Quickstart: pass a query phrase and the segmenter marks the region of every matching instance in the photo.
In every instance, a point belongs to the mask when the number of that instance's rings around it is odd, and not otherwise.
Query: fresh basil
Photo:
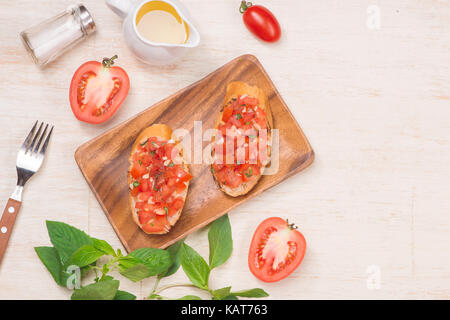
[[[82,231],[65,223],[53,221],[46,221],[49,236],[51,241],[58,253],[60,257],[62,264],[65,264],[67,260],[71,257],[73,253],[81,247],[85,245],[92,245],[93,243],[92,239],[88,235]]]
[[[220,300],[224,299],[224,298],[230,296],[231,286],[227,286],[229,287],[220,288],[222,289],[213,290],[211,293],[215,299]]]
[[[124,257],[119,260],[118,267],[120,274],[124,276],[133,282],[137,282],[142,280],[150,276],[150,273],[148,269],[142,262],[137,259],[130,257]]]
[[[72,300],[113,300],[118,290],[119,286],[119,280],[105,280],[107,281],[102,281],[95,283],[93,283],[79,289],[75,290],[71,297]]]
[[[208,289],[208,282],[210,270],[206,262],[194,249],[187,245],[188,244],[183,243],[180,250],[180,259],[181,265],[183,269],[187,276],[194,285],[200,288],[204,289]]]
[[[134,181],[133,184],[134,187],[137,187],[141,184],[137,181]]]
[[[260,288],[254,288],[252,289],[245,290],[234,292],[232,292],[233,295],[242,297],[255,298],[267,297],[270,295],[262,289]]]
[[[113,256],[117,256],[116,252],[114,250],[111,245],[104,240],[96,239],[97,238],[92,238],[93,242],[93,246],[97,249],[103,252],[104,254]]]
[[[226,214],[213,222],[210,228],[208,233],[209,247],[209,266],[211,270],[214,268],[219,266],[226,262],[231,255],[233,247],[231,227],[229,220],[228,215]]]
[[[50,273],[54,279],[57,284],[62,285],[61,279],[61,275],[62,267],[58,253],[54,247],[40,246],[42,247],[36,247],[34,248],[38,256],[44,265]]]
[[[191,295],[188,295],[184,296],[180,298],[176,299],[179,300],[202,300],[199,296]]]
[[[136,296],[128,292],[120,290],[118,290],[115,295],[113,300],[136,300]]]
[[[35,247],[36,253],[54,279],[59,285],[73,289],[73,285],[78,284],[89,271],[94,270],[95,274],[94,282],[74,291],[71,298],[75,300],[135,300],[136,296],[128,292],[119,290],[119,281],[107,274],[116,267],[120,274],[133,281],[139,281],[148,277],[158,275],[157,284],[160,279],[175,274],[181,265],[186,275],[195,286],[206,291],[216,300],[238,300],[238,297],[256,298],[269,296],[266,292],[260,288],[231,292],[231,286],[213,290],[208,287],[209,276],[212,269],[225,263],[230,256],[233,248],[231,228],[228,216],[224,215],[211,224],[208,232],[209,248],[209,265],[196,251],[181,240],[164,250],[152,248],[145,248],[137,249],[124,257],[120,249],[115,251],[106,241],[90,237],[82,231],[64,223],[53,221],[47,221],[48,232],[54,247]],[[148,299],[166,299],[158,293],[166,288],[157,289],[157,285],[150,294]],[[178,299],[183,300],[201,300],[200,296],[188,295]],[[109,256],[109,260],[99,266],[97,264],[100,258],[105,255]]]
[[[237,114],[235,115],[237,116],[235,116],[237,120],[241,119],[242,117],[243,116],[239,113]]]
[[[231,294],[227,296],[222,299],[223,300],[238,300],[240,299],[236,296],[232,294]]]
[[[128,255],[135,258],[141,261],[149,270],[150,277],[161,273],[167,270],[171,266],[172,262],[170,253],[166,251],[161,249],[151,248],[142,248],[133,251]]]
[[[119,259],[119,272],[124,276],[131,280],[136,282],[149,277],[165,272],[172,264],[170,253],[164,250],[152,248],[141,248],[132,252],[127,256]]]
[[[177,272],[180,266],[180,250],[182,243],[183,245],[184,240],[181,240],[168,247],[166,250],[170,254],[172,262],[172,265],[164,272],[158,275],[158,278],[168,277],[168,276],[172,275]]]
[[[65,266],[76,265],[80,267],[83,267],[93,263],[97,261],[100,257],[104,255],[104,252],[97,249],[92,245],[85,245],[80,248],[74,252],[72,256],[69,258],[65,264]]]

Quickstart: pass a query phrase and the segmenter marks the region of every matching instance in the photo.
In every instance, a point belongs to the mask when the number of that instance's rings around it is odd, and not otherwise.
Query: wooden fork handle
[[[21,202],[13,199],[9,198],[0,221],[0,263],[1,263],[7,247],[15,222],[18,213],[21,206]]]

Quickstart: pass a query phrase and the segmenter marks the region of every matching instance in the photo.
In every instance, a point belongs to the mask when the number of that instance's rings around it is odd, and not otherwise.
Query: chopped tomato
[[[147,172],[145,166],[141,165],[135,163],[132,168],[131,173],[132,177],[136,179],[140,177]]]
[[[132,182],[130,186],[130,193],[135,201],[135,206],[143,229],[148,232],[158,232],[170,227],[165,217],[176,214],[184,206],[184,201],[182,197],[177,197],[187,188],[186,183],[193,177],[186,171],[182,165],[167,161],[178,155],[179,152],[173,143],[168,143],[167,141],[152,137],[145,141],[141,142],[136,151],[132,156],[133,166],[130,173],[134,180]]]
[[[280,218],[276,217],[265,219],[257,228],[252,239],[249,251],[248,262],[250,271],[259,279],[266,282],[276,282],[290,275],[300,264],[305,254],[306,248],[306,242],[304,236],[297,230],[295,226]]]
[[[220,182],[234,188],[238,186],[252,177],[260,175],[262,166],[258,159],[259,152],[258,143],[259,130],[267,128],[266,122],[265,113],[262,109],[258,108],[259,99],[247,96],[243,98],[241,96],[232,100],[230,104],[225,107],[222,114],[222,122],[218,128],[222,135],[215,143],[215,156],[213,166],[212,164],[213,173]],[[222,152],[222,158],[219,156]],[[224,163],[218,163],[220,161]]]
[[[139,201],[142,201],[146,202],[150,199],[151,195],[151,192],[142,192],[140,193],[139,193],[137,197]]]
[[[225,107],[223,111],[222,117],[222,121],[227,122],[230,118],[233,112],[233,106],[231,105],[229,105]]]
[[[150,220],[151,219],[155,217],[155,214],[152,212],[145,211],[141,211],[138,213],[139,221],[141,224],[145,224],[149,222]]]
[[[143,230],[150,233],[153,232],[161,232],[170,227],[170,225],[165,215],[157,215],[152,219],[151,219],[145,224],[142,227]]]

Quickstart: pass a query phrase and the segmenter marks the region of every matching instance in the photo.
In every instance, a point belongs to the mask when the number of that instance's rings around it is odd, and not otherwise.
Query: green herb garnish
[[[250,168],[247,174],[247,171],[245,174],[246,177],[251,177],[253,173],[253,170]]]
[[[133,184],[134,187],[137,187],[141,184],[137,181],[134,181]]]
[[[236,119],[238,120],[242,118],[242,115],[239,113],[235,115]]]
[[[121,276],[135,282],[154,276],[158,277],[154,288],[147,299],[171,299],[161,296],[161,292],[173,286],[169,285],[158,287],[160,279],[172,275],[179,270],[180,266],[192,284],[184,285],[190,287],[195,286],[216,300],[236,300],[240,297],[256,298],[269,296],[264,290],[257,288],[246,290],[232,291],[230,286],[216,289],[210,288],[209,280],[212,270],[224,264],[230,258],[233,248],[232,233],[228,215],[224,215],[210,225],[208,234],[209,248],[209,258],[208,262],[193,248],[182,240],[172,245],[165,250],[153,248],[143,248],[135,250],[124,256],[120,250],[115,250],[105,241],[91,237],[81,230],[61,222],[51,221],[46,222],[49,236],[53,246],[43,246],[34,248],[38,256],[58,285],[72,290],[71,300],[135,300],[136,296],[128,292],[119,290],[120,282],[111,276],[110,272],[117,269]],[[200,300],[198,296],[186,295],[178,300],[193,299]],[[92,283],[80,285],[81,281],[87,278],[94,279]],[[88,273],[95,272],[94,277],[86,277]],[[164,207],[167,214],[169,208]],[[150,225],[155,226],[153,220]]]
[[[172,162],[167,166],[169,167],[173,167],[175,165],[174,162]]]
[[[164,209],[166,213],[167,216],[168,214],[168,208],[166,207],[164,207]]]

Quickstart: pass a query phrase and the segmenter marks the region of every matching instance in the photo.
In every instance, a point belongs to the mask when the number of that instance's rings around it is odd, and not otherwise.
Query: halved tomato
[[[299,265],[303,259],[306,249],[306,241],[303,235],[297,230],[295,224],[289,224],[288,221],[277,217],[273,217],[265,220],[258,226],[252,240],[249,252],[248,261],[249,267],[254,276],[265,282],[276,282],[290,275]]]
[[[69,96],[71,108],[76,118],[81,121],[96,124],[101,123],[109,119],[117,110],[127,96],[130,84],[129,78],[126,72],[121,68],[116,66],[112,67],[117,56],[115,56],[110,59],[105,58],[102,63],[95,61],[86,62],[77,69],[71,81]]]

